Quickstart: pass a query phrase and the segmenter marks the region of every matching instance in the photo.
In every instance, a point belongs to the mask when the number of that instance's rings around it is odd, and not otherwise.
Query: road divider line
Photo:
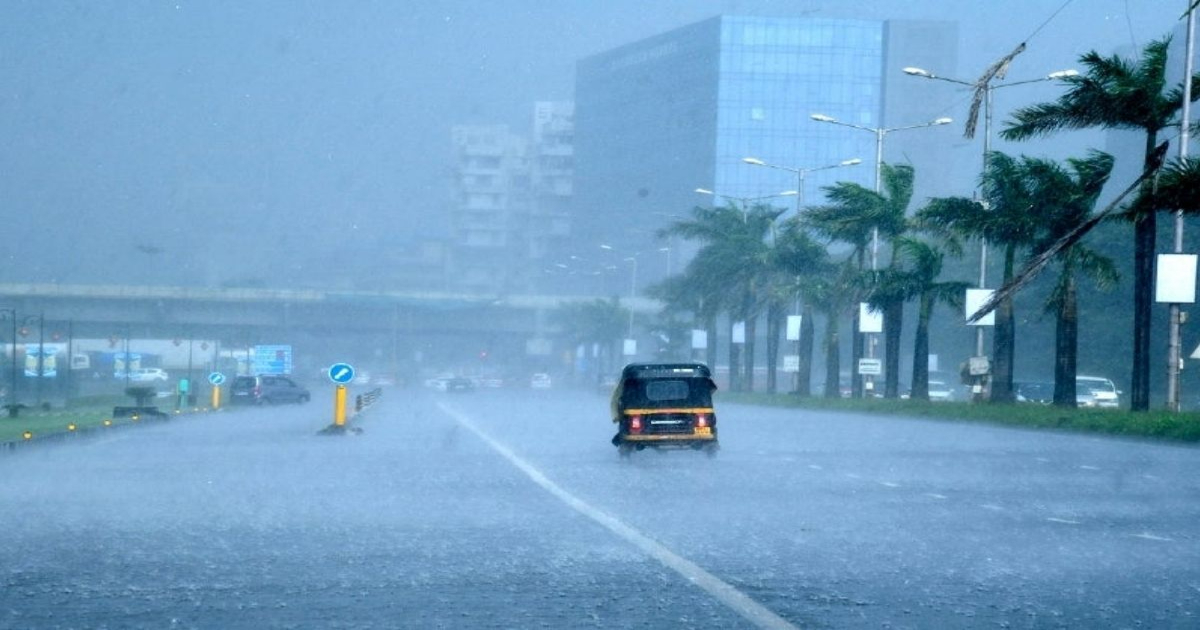
[[[1148,540],[1162,542],[1173,542],[1173,539],[1166,537],[1159,536],[1152,534],[1144,532],[1139,534],[1133,534],[1132,537]]]
[[[582,515],[586,516],[655,559],[733,610],[744,618],[760,628],[770,630],[796,630],[795,626],[732,586],[617,518],[591,505],[557,485],[531,464],[476,426],[467,415],[454,409],[439,401],[438,407],[462,426],[468,429],[527,476],[536,484]]]
[[[1065,524],[1076,525],[1081,523],[1079,521],[1061,518],[1053,517],[1049,517],[1045,519],[1050,522]]]

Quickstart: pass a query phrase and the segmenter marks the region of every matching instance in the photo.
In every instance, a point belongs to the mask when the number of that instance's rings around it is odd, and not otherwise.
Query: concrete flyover
[[[493,295],[404,291],[348,291],[340,290],[9,283],[0,285],[0,309],[15,308],[19,318],[28,326],[28,318],[43,314],[48,326],[61,335],[68,322],[75,337],[118,336],[149,339],[190,338],[218,339],[228,343],[267,343],[319,338],[330,343],[365,343],[419,350],[460,345],[479,348],[505,346],[516,352],[532,339],[552,338],[555,332],[550,313],[564,303],[594,300],[597,296]],[[622,303],[640,314],[656,313],[660,306],[655,300],[622,298]],[[0,339],[8,340],[8,322],[0,322]],[[22,338],[22,343],[32,341],[28,332]]]

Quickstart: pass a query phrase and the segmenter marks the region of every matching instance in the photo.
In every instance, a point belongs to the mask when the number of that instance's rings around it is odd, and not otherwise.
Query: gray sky
[[[576,59],[720,13],[949,20],[960,22],[960,68],[930,69],[969,79],[1031,34],[1063,5],[1063,0],[834,2],[822,0],[647,2],[630,1],[356,2],[133,1],[116,3],[0,0],[0,229],[10,234],[0,252],[0,281],[206,284],[236,278],[303,277],[315,266],[329,266],[355,244],[368,259],[378,246],[394,247],[442,228],[448,185],[449,126],[463,122],[505,122],[520,130],[528,125],[532,101],[570,99]],[[1173,29],[1186,0],[1075,0],[1033,37],[1009,74],[1015,80],[1073,66],[1080,53],[1143,44]],[[1051,85],[997,97],[998,122],[1009,108],[1055,97]],[[1068,138],[1053,145],[1022,145],[1018,151],[1059,155],[1084,150],[1090,138]],[[964,117],[965,95],[936,113]],[[140,242],[164,250],[153,254],[131,246]],[[978,155],[978,148],[963,146],[962,155]],[[256,273],[265,266],[280,274]]]

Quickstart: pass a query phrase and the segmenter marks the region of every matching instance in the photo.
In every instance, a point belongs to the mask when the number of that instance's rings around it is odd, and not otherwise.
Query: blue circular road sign
[[[220,372],[213,372],[208,375],[208,379],[211,384],[218,386],[224,383],[226,379],[225,375]]]
[[[344,363],[336,363],[329,368],[328,373],[330,380],[335,383],[342,384],[348,383],[354,378],[355,372],[354,368],[350,364]]]

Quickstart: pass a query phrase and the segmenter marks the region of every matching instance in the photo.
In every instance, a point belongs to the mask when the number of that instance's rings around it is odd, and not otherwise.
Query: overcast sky
[[[1075,0],[1053,18],[1065,0],[823,1],[819,0],[654,2],[636,1],[355,2],[281,1],[70,2],[0,0],[0,228],[5,234],[0,281],[121,282],[200,284],[260,276],[253,268],[268,265],[300,278],[315,266],[328,266],[348,244],[362,244],[360,256],[370,259],[376,246],[396,246],[441,229],[448,196],[449,127],[462,122],[502,122],[522,131],[528,124],[532,101],[571,99],[574,64],[579,58],[721,13],[958,21],[961,35],[959,67],[934,70],[969,79],[1028,37],[1029,48],[1012,66],[1013,81],[1072,66],[1082,52],[1140,46],[1175,27],[1186,0]],[[1009,108],[1055,96],[1053,86],[1037,86],[1014,101],[997,97],[998,121]],[[1059,153],[1084,147],[1090,141],[1070,140],[1052,145],[1022,145],[1019,151]],[[943,104],[945,115],[964,116],[965,98]]]

